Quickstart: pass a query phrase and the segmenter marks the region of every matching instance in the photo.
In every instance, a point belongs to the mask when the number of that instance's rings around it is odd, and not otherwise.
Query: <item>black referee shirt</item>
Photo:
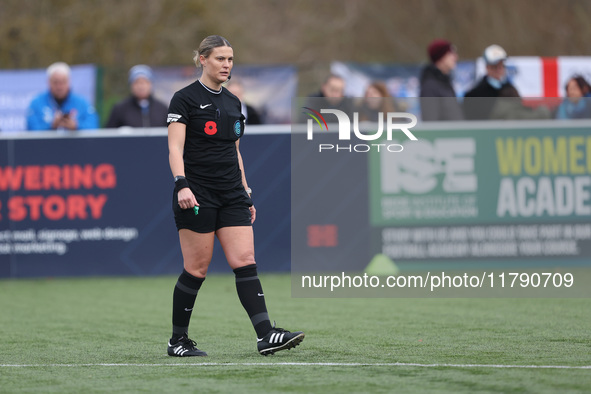
[[[197,81],[176,92],[171,100],[168,112],[167,123],[178,122],[186,124],[186,135],[183,155],[186,178],[191,185],[199,185],[217,190],[229,190],[241,185],[242,181],[235,142],[244,134],[244,117],[241,112],[241,104],[238,98],[224,88],[219,91],[212,91]]]

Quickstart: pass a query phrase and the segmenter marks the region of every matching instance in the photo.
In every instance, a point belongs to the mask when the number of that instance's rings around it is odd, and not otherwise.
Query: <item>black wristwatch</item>
[[[185,179],[185,176],[177,175],[179,176],[175,176],[174,179],[175,184],[178,180],[182,179]]]

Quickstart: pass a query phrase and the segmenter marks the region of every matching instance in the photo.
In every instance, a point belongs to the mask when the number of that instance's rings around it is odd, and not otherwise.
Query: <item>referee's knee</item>
[[[205,278],[207,274],[207,268],[203,269],[204,268],[197,269],[193,269],[186,267],[185,266],[185,271],[186,271],[190,274],[195,277],[201,278]]]
[[[210,264],[195,264],[195,262],[190,262],[184,261],[184,268],[187,272],[196,277],[205,278],[208,270],[208,265]]]
[[[242,254],[231,259],[233,261],[229,261],[229,263],[232,269],[233,269],[256,264],[256,263],[253,252],[248,252],[243,254]]]

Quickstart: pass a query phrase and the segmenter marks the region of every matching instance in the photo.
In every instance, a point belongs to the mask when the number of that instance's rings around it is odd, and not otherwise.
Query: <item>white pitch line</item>
[[[16,368],[77,367],[178,367],[197,366],[201,367],[214,366],[264,366],[268,367],[277,366],[324,366],[347,367],[361,367],[365,366],[370,367],[375,366],[382,367],[413,367],[436,368],[508,368],[535,369],[591,369],[591,365],[579,366],[557,365],[522,365],[466,364],[431,364],[409,363],[343,363],[329,362],[325,363],[303,362],[256,363],[214,363],[156,363],[152,364],[146,363],[97,363],[75,364],[0,364],[0,368],[7,368],[12,367]]]

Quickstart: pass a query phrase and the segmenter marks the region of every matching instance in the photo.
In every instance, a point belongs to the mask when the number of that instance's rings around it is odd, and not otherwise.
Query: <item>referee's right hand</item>
[[[195,206],[199,206],[199,205],[194,195],[190,189],[191,188],[182,188],[178,193],[178,203],[181,209],[191,209]]]

